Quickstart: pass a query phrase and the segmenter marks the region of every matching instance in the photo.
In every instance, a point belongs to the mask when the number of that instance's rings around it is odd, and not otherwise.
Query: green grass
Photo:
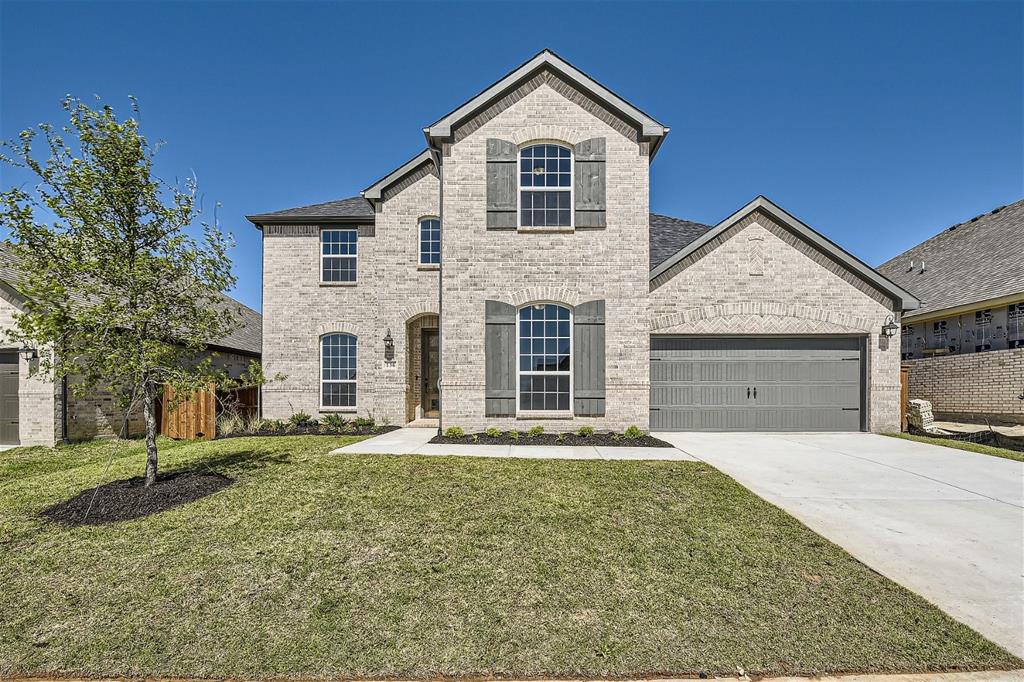
[[[331,449],[354,439],[334,437],[289,437],[162,444],[164,469],[205,466],[237,478],[236,484],[201,501],[118,525],[69,528],[41,522],[38,511],[101,482],[140,474],[141,445],[124,446],[102,478],[111,444],[0,452],[0,675],[47,675],[218,677],[422,677],[440,675],[565,677],[677,675],[701,672],[735,674],[738,665],[751,674],[1005,668],[1023,663],[916,596],[865,566],[717,471],[697,462],[568,461],[327,455]]]
[[[1004,448],[981,444],[915,435],[904,433],[889,433],[885,435],[928,444],[942,446],[976,453],[994,456],[1024,462],[1024,453]]]

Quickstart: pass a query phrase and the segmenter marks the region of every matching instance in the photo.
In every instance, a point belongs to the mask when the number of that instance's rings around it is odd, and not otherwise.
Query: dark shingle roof
[[[251,216],[248,218],[256,223],[260,219],[308,217],[329,218],[356,218],[367,217],[372,218],[374,214],[373,208],[369,202],[360,196],[342,199]]]
[[[692,242],[711,229],[710,226],[694,222],[663,215],[651,213],[650,218],[649,244],[650,248],[650,270],[654,269],[688,244]]]
[[[225,309],[232,308],[238,313],[239,327],[222,339],[208,341],[211,346],[252,355],[260,355],[262,346],[262,317],[258,312],[224,294],[220,294],[221,302]],[[6,284],[12,289],[18,292],[21,276],[14,256],[9,250],[9,243],[0,241],[0,281]]]
[[[914,317],[933,312],[1015,294],[1024,294],[1024,199],[953,226],[876,268],[880,273],[921,298],[921,308],[913,312]]]

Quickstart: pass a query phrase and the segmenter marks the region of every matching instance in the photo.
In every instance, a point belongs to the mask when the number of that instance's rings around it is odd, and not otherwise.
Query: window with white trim
[[[336,333],[326,335],[321,338],[321,407],[326,408],[356,407],[356,337],[350,334]]]
[[[520,149],[519,199],[520,225],[526,227],[572,227],[572,151],[558,144],[536,144]]]
[[[555,304],[535,304],[520,309],[518,315],[518,388],[517,403],[519,412],[571,412],[572,373],[572,336],[571,313],[569,308]]]
[[[321,281],[325,283],[350,283],[356,281],[357,265],[358,229],[322,229],[320,233],[321,247]]]
[[[419,222],[420,236],[419,263],[422,265],[432,265],[440,263],[441,249],[441,229],[440,220],[436,218],[422,218]]]

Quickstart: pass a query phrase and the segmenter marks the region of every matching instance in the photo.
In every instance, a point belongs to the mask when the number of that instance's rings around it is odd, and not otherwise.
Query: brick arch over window
[[[575,307],[579,305],[583,299],[577,291],[566,287],[544,286],[536,286],[514,291],[504,299],[509,303],[518,308],[530,303],[541,302],[555,302]]]
[[[764,301],[722,304],[698,307],[654,318],[651,323],[651,331],[659,333],[732,333],[755,334],[830,333],[871,333],[877,325],[871,320],[831,311],[778,301]]]
[[[345,323],[330,323],[326,324],[317,325],[317,337],[319,339],[326,335],[334,333],[343,333],[358,337],[359,335],[354,327]]]
[[[510,141],[520,147],[525,146],[529,143],[540,142],[546,143],[551,142],[565,145],[572,147],[589,137],[577,129],[564,126],[548,125],[536,125],[518,129],[510,135]]]

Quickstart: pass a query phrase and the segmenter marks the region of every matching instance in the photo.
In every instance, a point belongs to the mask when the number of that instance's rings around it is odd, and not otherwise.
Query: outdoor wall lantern
[[[384,340],[385,360],[390,362],[394,360],[394,340],[391,334],[390,328],[388,328]]]
[[[899,328],[899,327],[894,320],[894,316],[890,315],[882,327],[882,334],[887,337],[891,337],[895,336]]]
[[[18,352],[25,360],[30,361],[34,360],[38,358],[38,353],[36,349],[26,345],[18,349],[17,353]]]

